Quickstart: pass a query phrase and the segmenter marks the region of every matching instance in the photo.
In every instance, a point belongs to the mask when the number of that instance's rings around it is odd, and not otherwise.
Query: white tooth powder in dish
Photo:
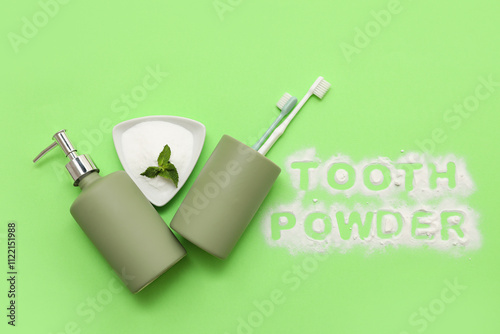
[[[166,201],[172,193],[176,191],[176,187],[172,181],[159,176],[152,178],[140,175],[143,172],[150,166],[158,166],[157,158],[167,143],[171,150],[170,162],[174,164],[177,169],[179,176],[179,185],[183,184],[188,176],[187,170],[190,164],[192,158],[193,134],[182,126],[162,121],[149,121],[137,124],[125,131],[122,136],[123,155],[128,167],[127,171],[136,184],[149,188],[153,191],[160,191],[161,196],[160,201]]]

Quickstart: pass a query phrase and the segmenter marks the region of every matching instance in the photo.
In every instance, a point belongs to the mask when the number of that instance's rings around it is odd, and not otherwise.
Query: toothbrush
[[[275,129],[284,117],[286,117],[297,103],[297,98],[292,96],[288,93],[285,93],[280,99],[277,104],[277,106],[281,111],[280,115],[277,118],[267,130],[263,136],[251,147],[257,151],[262,145],[267,138]]]
[[[279,139],[295,116],[300,110],[302,107],[313,94],[322,99],[331,86],[322,76],[318,77],[302,100],[301,100],[282,124],[277,127],[264,144],[258,151],[258,152],[265,156],[275,142]]]

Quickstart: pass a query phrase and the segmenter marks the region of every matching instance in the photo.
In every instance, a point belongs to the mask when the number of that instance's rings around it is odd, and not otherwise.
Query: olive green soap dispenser
[[[34,159],[34,163],[51,149],[59,145],[70,160],[66,167],[74,181],[74,186],[79,186],[82,191],[70,208],[70,212],[82,229],[106,259],[131,292],[136,293],[145,287],[186,255],[185,250],[151,204],[132,180],[124,171],[118,171],[103,177],[99,176],[99,170],[87,155],[77,155],[76,151],[66,136],[65,130],[61,130],[53,136],[54,142]]]

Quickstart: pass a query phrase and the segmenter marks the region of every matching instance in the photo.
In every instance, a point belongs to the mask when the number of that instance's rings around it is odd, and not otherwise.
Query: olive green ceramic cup
[[[171,228],[188,240],[211,254],[221,258],[227,257],[252,219],[270,190],[281,171],[277,165],[253,149],[229,136],[224,135],[218,144],[182,203],[171,223]]]

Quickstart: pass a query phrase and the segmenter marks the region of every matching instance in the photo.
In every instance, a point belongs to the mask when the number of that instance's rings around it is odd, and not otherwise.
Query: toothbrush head
[[[285,93],[280,99],[277,103],[277,107],[281,110],[282,110],[288,100],[292,97],[289,93]]]
[[[315,95],[319,98],[322,99],[331,86],[331,84],[325,80],[324,79],[324,78],[320,76],[314,83],[311,87],[310,92]]]
[[[279,101],[278,100],[277,106],[281,111],[280,118],[282,118],[289,114],[293,109],[297,103],[297,98],[292,96],[288,93],[285,93]]]

